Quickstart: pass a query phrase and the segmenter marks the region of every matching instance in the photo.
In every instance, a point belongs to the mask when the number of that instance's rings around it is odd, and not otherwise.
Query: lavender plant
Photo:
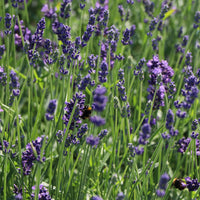
[[[199,97],[200,70],[199,65],[199,38],[200,8],[198,1],[177,1],[165,0],[161,1],[149,0],[122,1],[96,0],[88,1],[84,0],[76,1],[69,0],[47,1],[25,0],[11,0],[9,1],[0,1],[0,138],[0,199],[6,200],[11,199],[24,200],[28,199],[55,200],[79,200],[86,199],[101,200],[114,199],[118,200],[139,199],[199,199],[200,184],[199,165],[200,148],[199,127],[200,118]]]

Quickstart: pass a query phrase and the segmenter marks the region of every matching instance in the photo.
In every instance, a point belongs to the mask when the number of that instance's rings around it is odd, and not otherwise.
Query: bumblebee
[[[187,186],[185,182],[181,179],[178,178],[174,178],[173,183],[172,181],[172,186],[173,186],[178,189],[180,190],[184,190]]]
[[[92,112],[92,107],[88,106],[83,106],[85,107],[81,110],[82,114],[81,113],[80,118],[85,119],[91,118],[90,117],[90,116]]]

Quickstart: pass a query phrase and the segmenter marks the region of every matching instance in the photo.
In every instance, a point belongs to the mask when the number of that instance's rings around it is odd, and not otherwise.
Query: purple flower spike
[[[93,147],[97,147],[99,143],[99,139],[100,141],[99,137],[95,137],[92,135],[88,136],[86,139],[86,143],[92,146]]]
[[[194,191],[198,190],[200,184],[197,179],[191,179],[190,177],[186,177],[185,179],[187,186],[188,190],[190,191]]]
[[[100,126],[105,125],[105,119],[100,117],[101,116],[94,116],[90,117],[91,122],[95,124],[93,125]]]
[[[105,87],[101,87],[99,84],[96,89],[93,92],[93,101],[94,99],[93,106],[92,104],[94,110],[100,112],[102,112],[105,108],[107,103],[107,99],[108,100],[106,96],[103,95],[106,93],[106,89]]]

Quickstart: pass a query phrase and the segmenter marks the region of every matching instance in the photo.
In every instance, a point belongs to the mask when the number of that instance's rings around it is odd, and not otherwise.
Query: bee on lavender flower
[[[85,107],[81,110],[82,114],[81,113],[80,118],[85,119],[86,119],[90,118],[92,111],[92,107],[85,105],[87,106],[83,106]]]
[[[180,190],[184,190],[187,186],[186,184],[182,179],[178,178],[174,178],[172,183],[172,187],[173,186],[178,189]]]

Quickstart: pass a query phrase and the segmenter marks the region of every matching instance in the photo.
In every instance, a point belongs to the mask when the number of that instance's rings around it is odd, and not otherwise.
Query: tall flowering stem
[[[61,166],[63,162],[63,155],[65,144],[65,142],[63,142],[60,149],[60,154],[58,164],[58,168],[56,188],[56,198],[54,199],[57,199],[59,194],[60,183],[61,179],[62,172],[62,168]],[[77,101],[75,98],[73,109],[70,116],[66,129],[66,134],[64,136],[63,141],[66,141],[66,139],[68,135],[67,133],[69,132],[70,126],[72,122],[73,117],[75,113]]]

